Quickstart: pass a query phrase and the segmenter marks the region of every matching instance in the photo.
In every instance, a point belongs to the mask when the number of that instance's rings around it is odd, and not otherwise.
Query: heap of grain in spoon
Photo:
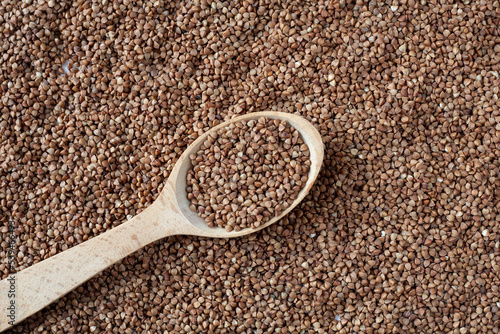
[[[197,153],[190,156],[193,166],[187,174],[187,188],[188,198],[191,202],[191,210],[196,211],[207,223],[210,227],[222,227],[229,231],[238,231],[244,228],[257,228],[290,206],[306,182],[310,164],[308,147],[303,141],[298,131],[292,127],[285,121],[261,117],[257,120],[243,121],[221,129],[209,137],[202,145]]]

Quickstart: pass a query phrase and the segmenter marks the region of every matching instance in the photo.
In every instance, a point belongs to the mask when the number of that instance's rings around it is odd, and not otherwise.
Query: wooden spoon
[[[192,143],[181,156],[175,165],[162,191],[152,205],[128,221],[106,232],[10,276],[0,282],[0,331],[7,329],[55,301],[113,264],[148,244],[163,238],[174,235],[192,235],[219,238],[229,238],[243,236],[260,230],[274,223],[290,212],[308,193],[317,177],[323,160],[324,148],[320,135],[314,126],[300,116],[277,112],[257,112],[234,118],[211,129]],[[284,120],[299,131],[304,141],[309,147],[311,164],[306,184],[292,205],[279,215],[256,229],[247,228],[237,232],[233,231],[229,232],[222,228],[210,228],[199,215],[189,209],[190,204],[186,192],[186,173],[192,166],[189,155],[197,151],[208,135],[232,123],[260,118],[261,117]],[[12,299],[8,296],[13,289],[15,295]],[[14,313],[7,309],[13,305]],[[15,317],[9,317],[12,313]]]

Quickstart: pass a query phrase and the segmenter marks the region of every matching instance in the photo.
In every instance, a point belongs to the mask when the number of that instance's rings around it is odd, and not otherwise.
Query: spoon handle
[[[12,275],[0,282],[0,332],[18,323],[66,294],[111,265],[146,245],[159,239],[177,233],[173,226],[169,231],[167,224],[160,224],[165,214],[154,204],[141,213],[123,224],[89,240]]]

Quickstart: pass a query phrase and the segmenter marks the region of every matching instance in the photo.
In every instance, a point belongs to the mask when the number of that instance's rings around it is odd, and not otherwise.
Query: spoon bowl
[[[176,163],[163,189],[156,200],[147,208],[139,214],[126,222],[108,231],[10,276],[0,282],[0,310],[6,310],[14,305],[14,312],[0,312],[0,331],[7,329],[47,306],[111,265],[150,243],[172,235],[189,235],[219,238],[230,238],[242,236],[258,231],[276,222],[287,214],[307,195],[318,175],[323,159],[324,147],[319,133],[313,125],[300,116],[281,112],[258,112],[237,117],[214,127],[199,137],[189,146]],[[274,217],[257,228],[248,228],[237,231],[228,231],[219,227],[209,227],[197,213],[190,210],[190,203],[186,191],[186,176],[192,165],[189,155],[197,152],[209,135],[233,123],[257,119],[261,117],[283,120],[299,131],[304,143],[309,147],[311,163],[307,182],[291,205],[279,215]],[[13,298],[5,298],[13,288],[15,292]]]
[[[321,167],[323,159],[324,149],[320,134],[312,124],[300,116],[296,115],[279,112],[256,112],[237,117],[214,127],[196,139],[182,155],[175,165],[169,178],[173,182],[168,182],[160,194],[158,200],[164,205],[171,205],[173,210],[179,213],[184,219],[183,223],[187,225],[184,228],[186,233],[179,233],[184,234],[221,238],[230,238],[242,236],[258,231],[269,226],[287,215],[307,194],[313,185],[316,179]],[[308,178],[306,183],[299,193],[297,197],[290,206],[279,215],[274,217],[257,228],[246,228],[239,231],[234,231],[228,232],[224,228],[216,227],[209,227],[203,218],[200,217],[197,213],[190,210],[190,202],[185,191],[187,172],[193,167],[189,155],[198,151],[203,143],[208,137],[212,133],[232,123],[237,123],[243,121],[257,120],[262,117],[284,120],[294,128],[298,130],[304,142],[309,147],[311,165],[308,174]]]

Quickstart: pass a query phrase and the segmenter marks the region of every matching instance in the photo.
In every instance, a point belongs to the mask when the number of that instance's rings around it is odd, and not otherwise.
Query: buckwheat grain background
[[[317,126],[327,147],[323,170],[309,196],[287,218],[257,234],[233,240],[176,237],[159,241],[123,260],[13,329],[12,333],[387,333],[499,333],[500,323],[500,159],[500,87],[500,3],[496,1],[397,0],[381,1],[129,1],[68,1],[0,1],[0,269],[2,279],[11,273],[6,263],[9,219],[16,225],[16,272],[108,230],[143,210],[156,198],[176,160],[189,143],[211,127],[234,116],[255,111],[272,110],[301,114]]]

